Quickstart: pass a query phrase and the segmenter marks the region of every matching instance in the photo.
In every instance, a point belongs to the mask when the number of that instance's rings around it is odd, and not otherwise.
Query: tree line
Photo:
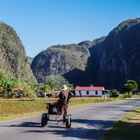
[[[124,99],[125,98],[129,98],[133,95],[138,94],[138,83],[134,80],[127,80],[126,83],[124,83],[122,91]],[[111,90],[111,95],[109,96],[114,97],[119,97],[120,93],[118,90],[114,89]]]
[[[45,82],[43,83],[33,84],[26,82],[24,82],[18,79],[13,78],[9,78],[4,76],[1,74],[0,75],[0,97],[6,98],[23,97],[35,97],[36,93],[39,92],[45,93],[45,92],[49,93],[50,92],[60,91],[61,84],[65,84],[66,85],[72,90],[74,89],[73,85],[70,84],[63,76],[59,75],[55,75],[53,74],[45,77]],[[138,83],[134,80],[128,80],[123,86],[123,93],[125,93],[125,95],[123,96],[130,97],[133,95],[138,93]],[[120,93],[118,90],[114,89],[112,89],[110,95],[112,97],[117,97],[121,94]]]
[[[54,75],[46,76],[45,81],[44,83],[33,84],[26,82],[23,81],[18,79],[13,78],[9,78],[4,76],[1,74],[0,75],[0,97],[8,98],[21,97],[35,97],[38,91],[39,92],[43,92],[43,93],[47,92],[60,91],[60,88],[61,84],[64,84],[71,88],[73,87],[63,76],[59,75]]]

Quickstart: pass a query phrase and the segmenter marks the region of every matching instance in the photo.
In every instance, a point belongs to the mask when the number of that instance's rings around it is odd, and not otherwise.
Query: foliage
[[[63,84],[69,85],[67,84],[69,84],[67,80],[66,79],[65,80],[63,76],[59,75],[55,75],[51,74],[53,75],[47,76],[45,78],[45,84],[49,85],[49,86],[52,91],[55,90],[60,90],[60,85]]]
[[[13,81],[9,81],[11,80],[6,79],[6,77],[2,76],[2,73],[0,76],[0,88],[1,86],[0,90],[1,88],[0,93],[1,93],[0,96],[5,97],[10,97],[11,96],[11,92],[12,88],[14,88],[16,83]]]
[[[23,90],[24,92],[24,97],[35,97],[34,91],[35,92],[33,88],[32,89],[33,85],[31,84],[23,81],[17,80],[16,81],[16,87]]]
[[[124,85],[124,89],[126,93],[127,91],[130,95],[131,91],[133,94],[137,92],[138,90],[138,85],[136,81],[132,80],[128,80]]]
[[[37,89],[37,91],[43,91],[44,93],[45,89],[44,83],[39,83]]]
[[[21,90],[24,91],[24,95],[23,93],[22,96],[27,97],[32,97],[34,96],[34,92],[33,85],[26,82],[24,82],[18,79],[12,79],[5,77],[1,74],[0,75],[0,97],[9,98],[15,97],[19,97],[21,96],[20,93],[13,93],[12,90],[13,89],[15,88],[19,90],[20,92]]]
[[[110,97],[117,98],[115,97],[119,97],[119,91],[115,90],[117,89],[112,89],[111,92]]]
[[[51,89],[50,85],[45,83],[44,86],[45,87],[45,91],[51,91]]]
[[[131,98],[132,96],[132,94],[127,92],[123,95],[123,98]]]

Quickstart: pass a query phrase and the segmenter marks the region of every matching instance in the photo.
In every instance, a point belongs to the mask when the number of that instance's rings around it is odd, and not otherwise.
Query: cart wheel
[[[65,121],[66,121],[66,128],[70,128],[71,126],[71,115],[68,115]]]
[[[46,126],[48,121],[48,117],[47,113],[42,113],[41,122],[41,126],[44,127]]]

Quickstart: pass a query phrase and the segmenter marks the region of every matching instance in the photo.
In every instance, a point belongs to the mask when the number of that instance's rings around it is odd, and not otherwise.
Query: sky
[[[128,19],[132,19],[140,17],[140,0],[0,0],[0,20],[13,27],[16,31],[24,45],[26,52],[27,56],[33,57],[43,50],[45,50],[52,45],[63,44],[78,43],[85,40],[93,40],[102,36],[106,35],[121,22]]]

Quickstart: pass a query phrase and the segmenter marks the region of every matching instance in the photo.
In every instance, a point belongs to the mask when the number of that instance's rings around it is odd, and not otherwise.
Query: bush
[[[119,91],[118,91],[115,89],[111,90],[110,98],[111,97],[115,98],[119,97]]]
[[[131,98],[132,96],[132,94],[126,92],[123,96],[123,98]]]
[[[0,76],[0,97],[8,98],[19,97],[19,98],[22,97],[35,97],[33,86],[33,85],[26,82],[20,81],[22,80],[15,79],[11,79],[7,77],[5,77],[1,75]],[[18,91],[14,92],[13,91],[14,89],[18,89]],[[23,92],[21,93],[20,91],[24,91],[24,94]]]

